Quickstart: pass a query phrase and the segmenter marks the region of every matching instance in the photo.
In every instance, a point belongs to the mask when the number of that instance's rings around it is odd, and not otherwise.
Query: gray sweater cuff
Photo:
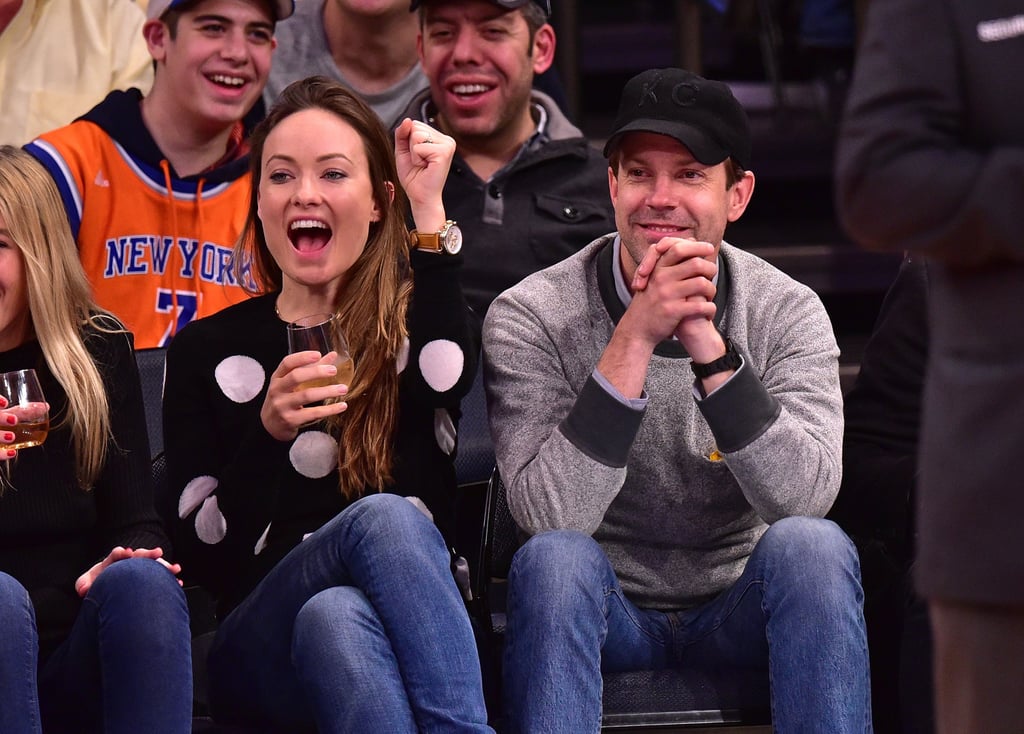
[[[605,390],[591,376],[587,379],[572,409],[558,428],[570,442],[588,457],[610,467],[624,467],[645,411],[629,408]]]
[[[768,392],[749,364],[747,359],[743,367],[734,374],[731,379],[698,403],[699,407],[715,438],[718,450],[724,453],[738,451],[753,442],[769,428],[781,412],[781,403]]]

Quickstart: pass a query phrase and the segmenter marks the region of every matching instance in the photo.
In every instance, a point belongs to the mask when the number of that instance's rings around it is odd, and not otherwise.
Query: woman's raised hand
[[[322,356],[317,351],[304,351],[288,354],[271,376],[266,397],[261,410],[261,420],[268,433],[280,442],[293,440],[302,426],[342,412],[347,408],[347,403],[340,400],[325,404],[321,402],[333,398],[341,398],[348,392],[348,385],[334,384],[337,373],[337,353],[332,351]]]
[[[424,123],[407,118],[395,129],[395,154],[399,178],[409,200],[411,212],[417,229],[426,232],[440,230],[446,220],[441,195],[456,148],[455,140]]]

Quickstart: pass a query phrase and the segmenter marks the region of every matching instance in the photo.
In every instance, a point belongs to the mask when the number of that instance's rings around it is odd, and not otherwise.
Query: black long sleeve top
[[[0,497],[0,569],[17,579],[28,590],[35,609],[42,658],[68,634],[81,602],[74,587],[76,579],[118,545],[135,548],[161,547],[170,554],[169,542],[154,508],[148,442],[141,388],[129,333],[108,333],[89,327],[83,332],[86,346],[99,368],[109,398],[113,438],[109,445],[105,466],[91,491],[82,487],[76,475],[71,429],[66,420],[68,397],[47,366],[37,340],[0,354],[0,372],[34,367],[50,407],[50,431],[44,445],[21,450],[11,463],[9,483]]]
[[[287,352],[286,324],[274,314],[276,293],[255,298],[188,325],[176,336],[168,352],[164,402],[164,435],[172,490],[179,495],[175,541],[186,577],[206,587],[216,597],[221,618],[248,594],[271,568],[304,538],[350,504],[339,491],[337,468],[337,439],[325,433],[322,423],[305,427],[293,441],[279,442],[266,431],[259,417],[271,375]],[[422,499],[445,536],[452,537],[455,478],[453,461],[459,400],[471,388],[478,357],[477,338],[459,283],[460,257],[413,252],[414,290],[408,313],[409,343],[408,360],[400,360],[399,408],[391,486],[365,490],[386,491]],[[358,370],[359,354],[353,355]]]

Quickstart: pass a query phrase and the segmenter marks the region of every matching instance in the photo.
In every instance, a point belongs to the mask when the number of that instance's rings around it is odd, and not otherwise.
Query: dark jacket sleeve
[[[845,400],[844,468],[841,490],[829,516],[851,533],[881,541],[904,556],[911,552],[913,504],[924,380],[928,349],[927,294],[927,269],[923,258],[907,257],[884,300],[873,334],[865,349],[857,379]]]
[[[986,21],[1010,6],[974,0],[888,0],[871,4],[837,150],[836,181],[838,213],[845,228],[855,240],[867,248],[924,253],[952,265],[962,266],[1005,261],[1024,262],[1024,239],[1020,235],[1019,202],[1024,201],[1024,148],[1020,126],[1024,113],[1024,99],[1013,91],[1021,88],[1015,77],[1024,57],[1019,38],[994,42],[983,37]]]

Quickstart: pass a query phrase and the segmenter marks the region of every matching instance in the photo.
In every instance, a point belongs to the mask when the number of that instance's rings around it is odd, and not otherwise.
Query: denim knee
[[[164,566],[155,560],[147,558],[130,558],[112,563],[98,576],[88,594],[88,598],[101,602],[117,601],[122,600],[126,603],[151,611],[154,605],[170,603],[182,608],[186,606],[185,597],[176,577]]]
[[[20,625],[25,613],[33,614],[33,609],[28,592],[16,579],[6,573],[0,572],[0,622],[4,629],[15,629]],[[14,615],[18,623],[4,623],[9,619],[10,615]]]
[[[0,731],[21,734],[38,734],[41,730],[36,678],[37,672],[38,646],[34,610],[27,590],[15,579],[6,573],[0,572],[0,627],[3,631],[0,641],[0,689],[4,698],[0,703]]]
[[[840,589],[844,587],[861,597],[859,559],[855,546],[845,533],[833,521],[812,517],[788,517],[769,526],[754,552],[767,558],[763,561],[773,568],[776,579],[787,578],[801,585],[822,590],[833,588]]]
[[[16,579],[6,573],[0,572],[0,629],[4,630],[4,636],[0,643],[0,668],[4,667],[19,653],[26,653],[31,659],[31,663],[34,668],[37,651],[37,638],[34,609],[28,592]]]
[[[567,611],[578,606],[587,599],[603,598],[612,581],[610,563],[602,548],[592,537],[576,531],[558,530],[541,533],[531,538],[514,556],[509,576],[510,591],[521,601],[536,601],[553,617],[559,616],[559,610]]]
[[[379,538],[389,542],[399,537],[406,540],[427,534],[439,534],[431,519],[404,497],[388,493],[381,493],[363,497],[346,509],[339,517],[344,519],[349,526],[362,532],[364,537]]]
[[[364,618],[372,607],[363,594],[355,587],[339,586],[325,589],[312,596],[300,609],[296,616],[293,632],[293,661],[296,655],[316,654],[318,650],[322,650],[327,640],[331,639],[338,624],[357,624],[357,620]]]

